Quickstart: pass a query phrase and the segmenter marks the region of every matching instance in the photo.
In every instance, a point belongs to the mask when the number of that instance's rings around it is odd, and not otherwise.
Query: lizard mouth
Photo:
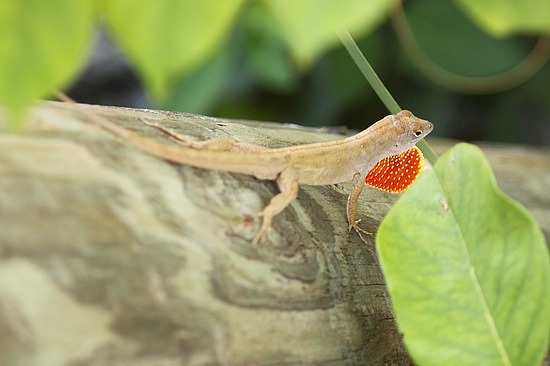
[[[426,125],[424,130],[424,134],[426,135],[430,133],[434,128],[434,127],[433,123],[432,123],[428,121],[426,121]]]

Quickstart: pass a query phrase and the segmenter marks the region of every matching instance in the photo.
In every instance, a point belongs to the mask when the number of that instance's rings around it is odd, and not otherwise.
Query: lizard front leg
[[[362,238],[361,233],[369,234],[365,230],[361,229],[358,225],[359,220],[356,219],[357,213],[357,205],[358,199],[361,193],[364,186],[365,176],[358,172],[353,177],[352,184],[352,189],[348,197],[347,204],[348,231],[355,230],[364,242],[363,236]]]
[[[280,193],[274,196],[266,207],[260,212],[255,215],[263,217],[262,224],[259,231],[251,243],[255,246],[257,246],[260,240],[267,235],[272,223],[272,218],[283,210],[297,197],[299,186],[297,176],[295,170],[291,168],[282,171],[276,179],[277,184],[280,190]]]

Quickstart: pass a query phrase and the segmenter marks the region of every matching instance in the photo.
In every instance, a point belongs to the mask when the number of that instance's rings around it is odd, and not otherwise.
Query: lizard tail
[[[253,153],[247,152],[207,151],[179,145],[164,144],[140,135],[129,130],[110,121],[106,118],[84,108],[78,108],[77,104],[74,100],[62,93],[58,92],[58,98],[67,103],[67,107],[77,111],[83,114],[104,129],[122,138],[131,144],[136,148],[150,155],[175,163],[188,165],[203,169],[224,171],[245,174],[254,176],[260,179],[275,179],[282,168],[267,172],[263,171],[257,167],[265,165],[265,162],[258,162],[259,156],[263,155],[262,151]],[[277,165],[281,162],[276,159],[270,164]]]
[[[79,108],[78,107],[78,111],[84,114],[93,121],[100,126],[110,132],[125,139],[129,139],[129,135],[133,133],[132,132],[107,120],[107,119],[85,109]],[[70,109],[76,110],[74,106],[78,105],[76,101],[65,94],[59,91],[55,93],[59,100],[66,102]]]

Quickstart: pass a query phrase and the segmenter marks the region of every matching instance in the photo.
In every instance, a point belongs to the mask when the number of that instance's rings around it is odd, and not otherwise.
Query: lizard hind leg
[[[256,214],[256,216],[261,216],[263,219],[261,227],[252,242],[253,246],[257,246],[260,241],[263,238],[267,236],[270,229],[273,217],[282,211],[297,197],[299,186],[297,176],[294,169],[284,169],[279,175],[276,180],[278,186],[280,190],[280,192],[272,198],[270,202],[263,210]]]
[[[203,150],[219,151],[240,152],[260,151],[267,149],[266,147],[252,143],[235,140],[227,138],[222,138],[203,141],[198,141],[191,137],[186,135],[180,134],[158,123],[146,121],[145,119],[140,119],[144,124],[157,129],[169,136],[191,148]]]

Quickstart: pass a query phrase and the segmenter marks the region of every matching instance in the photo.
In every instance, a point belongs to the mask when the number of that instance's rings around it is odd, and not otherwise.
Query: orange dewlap
[[[387,192],[394,193],[400,193],[408,189],[420,173],[423,167],[423,155],[420,149],[415,146],[414,147],[401,153],[387,157],[379,161],[368,173],[365,180],[366,184]]]

